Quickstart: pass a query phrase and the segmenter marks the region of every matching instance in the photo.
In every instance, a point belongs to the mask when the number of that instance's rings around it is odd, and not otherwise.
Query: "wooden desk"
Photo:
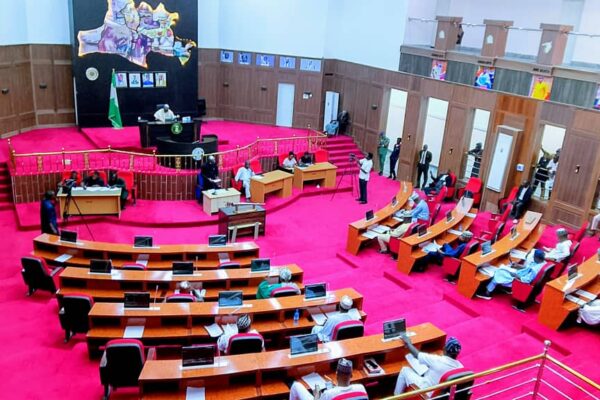
[[[173,294],[179,282],[188,281],[193,284],[199,285],[206,290],[205,301],[217,301],[219,291],[228,290],[242,290],[246,299],[255,299],[258,285],[269,276],[269,273],[251,273],[249,268],[233,269],[207,270],[190,275],[173,275],[171,271],[155,271],[113,270],[113,274],[90,274],[88,269],[73,267],[68,267],[59,275],[59,289],[57,293],[59,300],[65,295],[76,293],[83,293],[92,296],[96,302],[122,302],[124,293],[128,291],[145,291],[150,292],[152,301],[163,301],[165,297]],[[272,276],[278,276],[278,269],[285,267],[292,271],[292,279],[303,290],[303,271],[296,263],[274,267]]]
[[[159,245],[152,248],[134,248],[132,244],[113,243],[78,240],[78,244],[60,241],[59,237],[55,235],[41,234],[33,240],[34,249],[32,255],[43,258],[52,263],[56,263],[55,259],[65,253],[73,256],[62,264],[64,265],[89,268],[90,259],[112,259],[113,267],[119,268],[128,263],[135,263],[140,255],[149,255],[147,269],[154,270],[172,270],[172,261],[194,261],[195,269],[217,269],[220,263],[219,254],[227,254],[231,262],[237,262],[244,266],[248,267],[252,259],[259,257],[259,247],[253,242],[236,243],[221,247],[211,247],[203,244]]]
[[[517,225],[518,236],[514,240],[510,238],[510,233],[497,241],[492,247],[492,252],[482,257],[481,251],[474,253],[462,259],[458,283],[458,291],[466,297],[471,298],[475,295],[480,284],[490,279],[490,277],[478,271],[478,267],[486,263],[499,262],[509,255],[510,251],[514,249],[529,251],[539,239],[545,227],[539,224],[542,215],[539,213],[528,211]]]
[[[84,189],[80,187],[72,188],[72,196],[67,209],[67,195],[60,189],[57,195],[59,202],[60,216],[64,215],[65,209],[69,215],[104,215],[110,215],[115,214],[120,217],[121,208],[120,204],[121,188],[95,187]]]
[[[264,203],[266,194],[276,192],[278,196],[283,198],[291,196],[292,192],[292,185],[293,175],[289,173],[279,170],[276,170],[266,173],[261,176],[253,176],[250,183],[251,187],[252,202]]]
[[[391,201],[383,208],[377,211],[374,218],[368,221],[367,222],[364,218],[349,224],[347,240],[346,251],[354,255],[357,255],[362,244],[370,240],[362,235],[370,227],[376,224],[397,224],[397,222],[392,218],[393,214],[404,207],[413,191],[412,183],[408,182],[400,182],[400,189],[396,195],[397,202],[396,206],[391,206]]]
[[[398,251],[397,269],[409,275],[417,260],[423,257],[427,254],[419,245],[431,241],[435,239],[438,244],[450,243],[458,238],[460,230],[455,232],[448,232],[456,227],[467,230],[475,219],[476,209],[472,208],[473,199],[466,198],[462,198],[451,212],[453,218],[449,223],[445,217],[437,223],[429,227],[426,234],[422,236],[415,234],[408,237],[400,239]]]
[[[243,235],[253,235],[255,227],[251,225],[256,223],[260,223],[259,230],[259,235],[264,235],[266,228],[266,209],[262,206],[238,206],[238,210],[233,206],[220,208],[218,218],[218,233],[221,234],[231,236],[229,227],[239,226],[237,236],[239,237]]]
[[[232,187],[227,189],[207,190],[203,191],[203,210],[206,214],[211,215],[219,211],[220,208],[227,206],[227,203],[240,203],[240,192]]]
[[[196,343],[200,340],[206,341],[215,340],[210,338],[204,326],[214,323],[217,316],[249,314],[252,320],[252,327],[262,334],[272,347],[283,346],[283,339],[291,334],[310,332],[314,324],[310,316],[309,308],[326,306],[335,307],[345,294],[353,299],[355,308],[362,310],[363,297],[353,289],[341,289],[332,292],[326,299],[314,301],[305,301],[303,295],[256,300],[244,301],[244,308],[219,308],[217,302],[183,303],[160,303],[152,304],[150,309],[124,309],[123,303],[95,303],[89,314],[90,326],[87,336],[88,350],[90,356],[99,354],[99,348],[111,339],[122,338],[129,320],[143,318],[145,327],[141,340],[148,344],[184,344]],[[293,316],[296,309],[302,310],[300,321],[294,325]],[[367,315],[362,313],[363,321]]]
[[[404,357],[409,352],[401,340],[383,342],[381,334],[367,336],[322,344],[318,346],[325,351],[318,354],[289,358],[289,349],[250,354],[220,357],[220,361],[227,365],[216,367],[209,367],[181,370],[181,360],[147,360],[139,377],[140,391],[144,399],[185,399],[185,387],[190,386],[204,386],[207,390],[207,399],[232,398],[230,390],[243,394],[241,398],[286,398],[290,391],[284,380],[291,378],[297,379],[306,374],[314,372],[334,378],[337,359],[344,358],[352,360],[354,367],[352,379],[353,383],[367,383],[396,376],[402,367],[408,365]],[[439,353],[443,348],[446,336],[444,332],[430,323],[427,323],[407,328],[416,334],[411,338],[416,347],[425,352]],[[386,372],[382,375],[369,376],[362,369],[365,357],[374,357]],[[390,395],[394,386],[389,387]]]
[[[335,188],[337,167],[329,162],[323,162],[321,163],[317,163],[307,167],[303,168],[296,166],[295,165],[293,179],[293,187],[302,190],[305,182],[310,181],[318,181],[321,186],[325,188]]]
[[[569,316],[569,315],[578,311],[581,306],[565,298],[567,293],[564,288],[567,281],[567,274],[547,283],[544,288],[542,300],[538,318],[541,323],[555,330],[559,329]],[[589,300],[575,293],[575,290],[582,289],[598,296],[600,295],[600,263],[597,257],[594,256],[578,266],[578,272],[581,276],[577,278],[569,290],[570,294],[587,302]]]

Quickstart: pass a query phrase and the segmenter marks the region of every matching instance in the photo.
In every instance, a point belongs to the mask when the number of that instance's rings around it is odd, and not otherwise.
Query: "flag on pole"
[[[114,68],[112,74],[110,94],[109,105],[108,119],[111,121],[113,128],[121,129],[123,126],[120,113],[116,85],[116,76]]]

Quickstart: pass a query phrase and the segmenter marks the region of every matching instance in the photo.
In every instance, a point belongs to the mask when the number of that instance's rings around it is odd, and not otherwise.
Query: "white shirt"
[[[333,400],[335,397],[345,393],[356,392],[367,393],[366,390],[362,384],[352,384],[346,387],[336,386],[323,392],[320,397],[320,400]]]
[[[572,244],[571,240],[566,240],[556,244],[556,247],[545,254],[546,258],[549,258],[557,261],[561,261],[570,255],[570,248]]]
[[[224,333],[218,338],[217,343],[218,348],[222,354],[226,353],[229,343],[230,338],[238,333],[237,325],[233,324],[226,324],[228,325],[222,326]],[[250,333],[258,333],[256,330],[252,329],[247,332]]]
[[[283,162],[283,167],[289,169],[293,169],[297,162],[295,158],[289,159],[289,157],[287,157]]]
[[[338,312],[328,317],[326,321],[323,326],[318,326],[318,325],[313,328],[312,333],[316,333],[321,341],[328,342],[332,340],[332,335],[335,328],[340,322],[348,321],[354,319],[346,312],[342,313]]]
[[[359,179],[363,180],[368,181],[370,177],[370,173],[373,167],[373,161],[371,160],[367,160],[366,158],[359,161],[360,165]]]
[[[420,159],[419,163],[422,164],[426,164],[427,151],[426,150],[422,150]]]
[[[451,370],[464,367],[459,361],[444,355],[443,356],[421,352],[418,353],[418,361],[428,367],[428,369],[423,378],[430,383],[428,386],[432,386],[438,384],[442,376],[447,372]]]
[[[241,167],[237,172],[235,177],[235,181],[237,182],[241,180],[244,184],[247,184],[250,180],[250,179],[254,174],[254,172],[249,168]]]
[[[172,120],[176,119],[174,114],[170,109],[165,112],[163,108],[161,108],[155,112],[154,117],[156,120],[164,123],[167,120]]]
[[[600,324],[600,300],[595,300],[585,305],[579,309],[579,319],[583,321],[589,325],[596,325]]]

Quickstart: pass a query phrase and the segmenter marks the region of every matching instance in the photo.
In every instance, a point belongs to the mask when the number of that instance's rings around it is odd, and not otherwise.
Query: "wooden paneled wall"
[[[13,46],[0,46],[0,137],[14,134],[40,126],[65,125],[74,123],[73,87],[71,69],[71,54],[70,46],[60,45],[17,45]]]

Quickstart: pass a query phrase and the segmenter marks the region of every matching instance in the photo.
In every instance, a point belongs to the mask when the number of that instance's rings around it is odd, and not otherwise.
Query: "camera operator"
[[[44,196],[41,202],[40,211],[41,225],[41,229],[42,233],[46,233],[56,235],[60,234],[59,233],[57,221],[57,216],[55,206],[56,201],[55,192],[50,190],[50,191],[45,192]]]
[[[367,153],[366,158],[356,161],[359,168],[360,168],[359,175],[359,184],[360,196],[357,200],[361,204],[367,204],[367,184],[369,180],[371,171],[373,167],[373,163],[372,159],[374,154],[370,153]],[[354,154],[351,154],[350,157],[351,161],[355,161],[356,159]]]

